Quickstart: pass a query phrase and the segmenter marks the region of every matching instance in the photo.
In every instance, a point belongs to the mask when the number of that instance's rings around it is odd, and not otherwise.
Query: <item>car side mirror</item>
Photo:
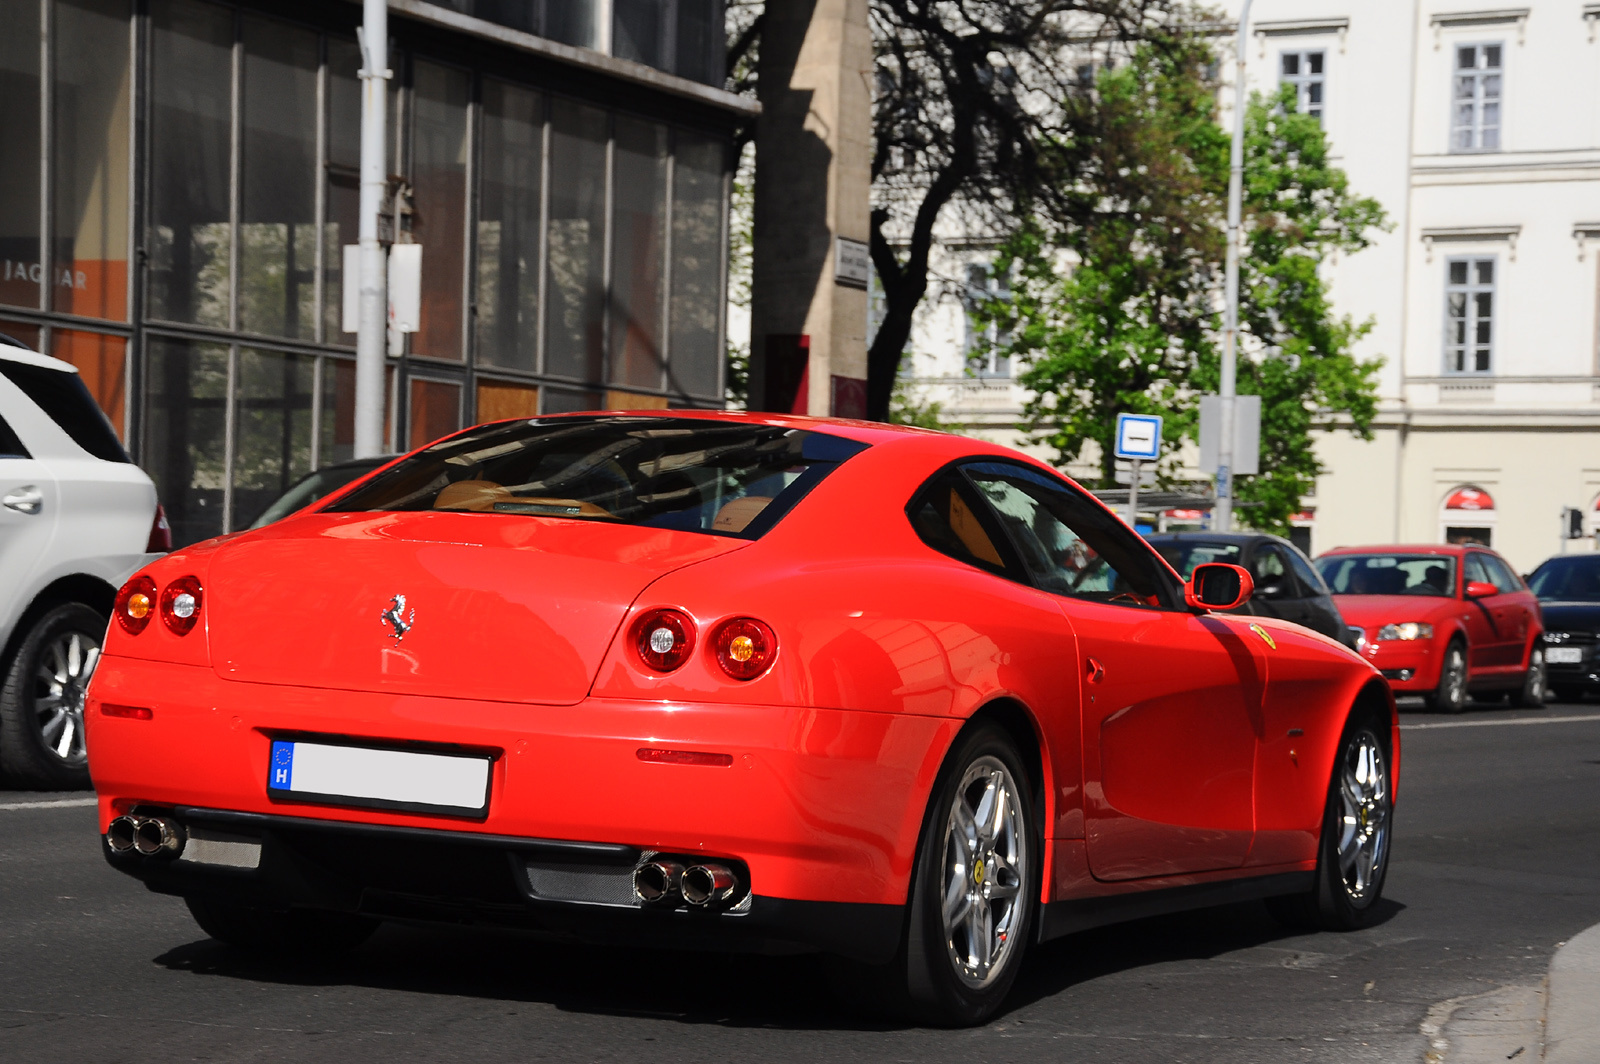
[[[1498,588],[1492,583],[1476,581],[1467,582],[1465,590],[1466,598],[1475,599],[1489,597],[1499,593]]]
[[[1225,563],[1207,563],[1196,566],[1184,588],[1185,602],[1192,608],[1222,611],[1236,609],[1249,600],[1254,590],[1254,582],[1248,571],[1241,567]]]

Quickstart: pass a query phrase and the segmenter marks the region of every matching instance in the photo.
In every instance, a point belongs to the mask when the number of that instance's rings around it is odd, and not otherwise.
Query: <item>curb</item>
[[[1594,1064],[1600,1060],[1600,924],[1578,934],[1557,950],[1551,962],[1548,981],[1544,1061],[1548,1064]]]

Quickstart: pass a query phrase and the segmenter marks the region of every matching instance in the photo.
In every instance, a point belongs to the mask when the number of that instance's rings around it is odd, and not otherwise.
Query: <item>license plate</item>
[[[1565,647],[1563,648],[1547,648],[1545,653],[1546,663],[1551,664],[1581,664],[1583,659],[1583,647]]]
[[[268,770],[268,791],[273,798],[480,817],[488,812],[490,758],[480,756],[447,754],[300,741],[274,740],[271,745]]]

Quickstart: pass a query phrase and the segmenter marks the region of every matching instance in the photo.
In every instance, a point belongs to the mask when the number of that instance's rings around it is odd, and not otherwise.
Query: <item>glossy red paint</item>
[[[1384,674],[1396,693],[1423,694],[1436,690],[1449,645],[1457,640],[1467,647],[1468,686],[1475,690],[1512,689],[1521,684],[1529,666],[1529,656],[1543,632],[1538,600],[1504,559],[1491,550],[1473,545],[1445,545],[1431,544],[1339,548],[1319,556],[1318,562],[1361,553],[1432,556],[1454,560],[1453,584],[1438,595],[1396,594],[1337,594],[1333,597],[1346,621],[1364,630],[1363,656]],[[1410,622],[1431,625],[1432,637],[1407,640],[1378,640],[1383,626]],[[1490,575],[1488,565],[1497,565],[1505,590],[1489,579],[1475,579],[1476,574]],[[1400,679],[1401,670],[1411,670],[1410,679]]]
[[[141,571],[158,590],[191,575],[206,592],[198,626],[182,637],[156,623],[135,634],[112,625],[89,703],[151,707],[150,720],[85,714],[102,826],[134,805],[204,808],[503,836],[605,843],[742,860],[761,897],[903,905],[933,779],[956,736],[975,715],[1004,713],[1033,731],[1048,866],[1042,897],[1055,900],[1312,867],[1334,749],[1351,711],[1366,697],[1393,723],[1392,703],[1373,669],[1341,646],[1288,623],[1066,597],[956,561],[919,539],[905,509],[920,487],[949,463],[979,455],[1019,462],[1067,486],[1048,465],[973,439],[858,423],[772,416],[673,412],[670,416],[777,425],[832,434],[872,445],[831,473],[758,540],[523,514],[305,512],[268,527],[183,549]],[[492,757],[489,812],[482,820],[271,799],[264,788],[271,737],[311,734],[382,743],[439,744]],[[648,668],[630,636],[638,619],[660,608],[681,611],[699,635],[689,658],[668,673]],[[750,680],[733,677],[717,662],[715,633],[732,618],[756,618],[778,646],[772,665]],[[641,750],[715,755],[676,762]]]

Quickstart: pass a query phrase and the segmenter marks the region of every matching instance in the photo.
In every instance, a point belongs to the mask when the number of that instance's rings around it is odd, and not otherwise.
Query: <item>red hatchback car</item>
[[[937,1024],[977,1023],[999,1006],[1030,943],[1119,918],[1256,897],[1290,919],[1337,930],[1370,924],[1384,882],[1400,747],[1392,696],[1378,673],[1343,645],[1282,620],[1219,615],[1250,596],[1249,572],[1227,565],[1198,566],[1188,585],[1114,513],[1046,465],[981,440],[867,424],[752,414],[566,415],[483,425],[433,443],[281,522],[181,549],[144,569],[123,589],[89,699],[89,751],[107,860],[151,889],[184,897],[203,930],[226,942],[273,951],[357,945],[382,918],[522,926],[578,940],[833,952],[900,1009]]]
[[[1509,695],[1515,705],[1534,708],[1543,704],[1546,684],[1540,607],[1537,598],[1501,557],[1489,549],[1471,545],[1342,547],[1320,556],[1316,563],[1347,622],[1363,630],[1361,653],[1379,669],[1397,694],[1421,694],[1433,708],[1450,712],[1463,710],[1468,695],[1479,701],[1497,701]]]

